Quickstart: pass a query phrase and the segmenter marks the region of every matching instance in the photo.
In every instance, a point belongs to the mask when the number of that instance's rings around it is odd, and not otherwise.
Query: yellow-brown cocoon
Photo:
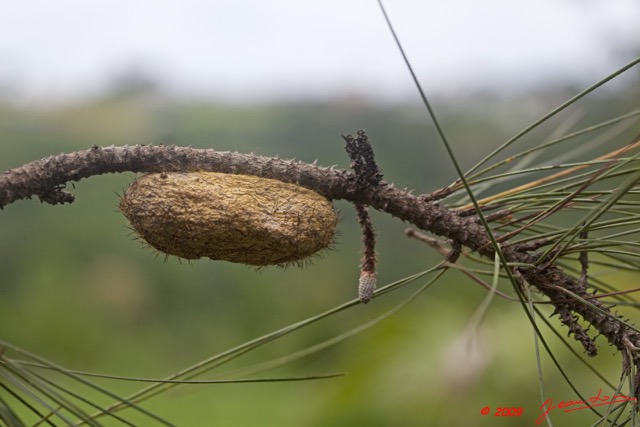
[[[120,208],[140,237],[159,251],[187,259],[208,258],[258,266],[297,263],[332,244],[338,217],[331,202],[323,196],[308,189],[276,180],[251,176],[204,172],[184,173],[159,173],[142,176],[130,184],[120,202]]]

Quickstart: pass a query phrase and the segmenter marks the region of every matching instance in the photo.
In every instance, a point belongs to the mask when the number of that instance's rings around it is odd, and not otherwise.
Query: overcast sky
[[[104,91],[115,76],[135,69],[149,74],[176,92],[236,102],[311,97],[328,98],[359,94],[372,98],[399,99],[416,95],[412,83],[375,0],[248,0],[226,1],[204,0],[22,0],[0,2],[0,91],[20,99],[76,98]],[[631,60],[640,49],[640,0],[541,0],[529,1],[485,0],[385,0],[389,14],[424,86],[430,91],[457,90],[482,86],[501,87],[542,82],[553,78],[583,84],[589,83]]]

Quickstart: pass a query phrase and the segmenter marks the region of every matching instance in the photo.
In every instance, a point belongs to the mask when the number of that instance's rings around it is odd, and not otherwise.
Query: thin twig
[[[48,157],[5,172],[0,177],[0,208],[16,201],[36,196],[49,203],[66,203],[72,201],[72,196],[62,190],[67,183],[95,175],[123,172],[186,172],[199,170],[252,175],[296,184],[313,190],[331,199],[343,199],[368,205],[373,208],[388,213],[421,229],[450,240],[457,245],[466,247],[492,260],[495,253],[484,228],[474,216],[460,217],[456,212],[437,204],[425,202],[424,198],[412,194],[384,181],[360,190],[355,173],[332,167],[325,167],[284,159],[178,146],[135,146],[113,147],[104,148],[94,147],[88,150]],[[592,307],[574,299],[571,303],[554,301],[566,300],[567,293],[559,289],[564,289],[585,300],[589,295],[581,284],[554,263],[542,266],[535,266],[541,254],[504,243],[501,248],[507,263],[515,265],[524,279],[548,297],[558,310],[575,312],[596,329],[621,351],[628,347],[623,343],[623,336],[635,345],[640,347],[640,335],[613,315],[604,315],[611,310],[596,299],[591,300]],[[640,355],[635,354],[634,363],[640,364]],[[563,316],[569,322],[569,316]]]

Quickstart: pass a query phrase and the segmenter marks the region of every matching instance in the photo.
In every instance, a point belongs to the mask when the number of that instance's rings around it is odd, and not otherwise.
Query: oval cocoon
[[[208,258],[258,266],[277,264],[297,263],[332,244],[338,219],[336,212],[331,202],[323,196],[306,188],[276,180],[245,175],[238,175],[208,172],[190,172],[186,173],[160,173],[144,175],[130,184],[120,202],[120,208],[140,237],[158,251],[187,259]]]

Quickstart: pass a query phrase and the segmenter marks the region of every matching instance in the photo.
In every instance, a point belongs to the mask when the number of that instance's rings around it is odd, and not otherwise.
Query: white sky
[[[227,1],[205,0],[38,0],[0,1],[0,92],[18,99],[76,98],[103,91],[114,76],[135,68],[148,72],[176,92],[237,102],[313,96],[323,98],[356,94],[383,99],[415,97],[415,90],[375,0],[245,0]],[[585,85],[631,60],[640,49],[640,0],[535,0],[523,1],[491,0],[386,0],[387,10],[426,90],[453,90],[480,86],[499,87],[537,83],[554,77]]]

